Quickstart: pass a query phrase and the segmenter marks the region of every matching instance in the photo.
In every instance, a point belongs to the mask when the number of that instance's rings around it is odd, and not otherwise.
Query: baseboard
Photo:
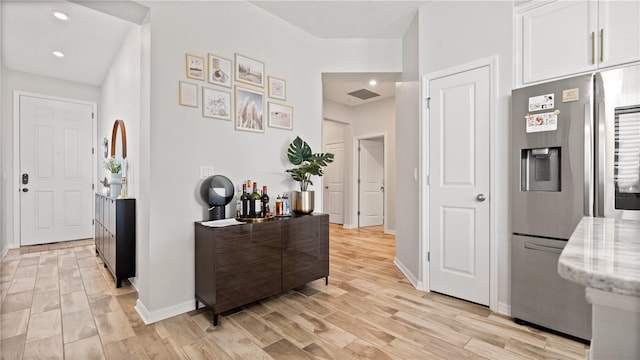
[[[139,295],[139,290],[137,284],[137,278],[135,277],[131,277],[133,278],[128,278],[128,279],[131,284],[136,290],[136,293],[137,291]]]
[[[394,257],[394,263],[396,266],[403,274],[416,289],[420,290],[421,285],[417,278],[410,272],[406,266],[399,261],[397,257]]]
[[[510,304],[507,304],[502,302],[498,302],[498,307],[496,311],[497,312],[504,315],[511,316],[511,308]]]
[[[8,253],[9,249],[9,247],[7,247],[3,249],[0,253],[0,261],[2,261],[7,253]]]
[[[355,229],[358,227],[352,224],[343,224],[343,228],[346,229]]]
[[[395,235],[396,235],[396,234],[395,230],[391,230],[385,229],[384,233],[386,234]]]
[[[191,311],[195,309],[195,300],[191,300],[183,303],[171,306],[152,312],[147,309],[140,299],[137,299],[135,307],[136,311],[143,321],[145,325],[148,325],[165,319]]]

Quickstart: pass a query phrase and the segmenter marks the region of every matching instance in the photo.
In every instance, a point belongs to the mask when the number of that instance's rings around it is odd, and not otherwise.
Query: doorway
[[[385,215],[387,211],[386,207],[387,203],[385,188],[387,159],[386,138],[385,134],[370,134],[354,138],[353,144],[355,148],[354,171],[355,187],[354,191],[355,197],[355,216],[357,227],[382,226],[386,228]]]
[[[491,148],[495,97],[494,92],[495,59],[491,58],[425,76],[423,91],[427,94],[425,108],[425,126],[421,135],[423,144],[428,144],[423,155],[423,166],[428,169],[426,182],[423,186],[422,210],[425,215],[421,227],[421,233],[427,252],[423,256],[424,270],[423,277],[428,289],[494,308],[497,304],[497,265],[495,241],[492,231],[491,219],[494,212],[491,197],[492,183]]]
[[[93,238],[92,210],[93,206],[92,187],[96,165],[96,160],[94,152],[96,135],[95,103],[16,91],[15,95],[14,122],[15,129],[19,129],[19,163],[20,185],[19,205],[20,246]]]

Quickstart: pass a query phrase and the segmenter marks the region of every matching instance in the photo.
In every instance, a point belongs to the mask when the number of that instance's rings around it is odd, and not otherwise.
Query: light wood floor
[[[2,359],[236,359],[581,359],[585,357],[586,346],[557,336],[514,324],[510,319],[490,312],[487,308],[433,293],[427,294],[416,290],[407,282],[393,263],[395,237],[383,234],[380,227],[350,230],[331,225],[330,285],[325,287],[323,279],[280,296],[270,298],[221,317],[219,326],[213,329],[211,313],[201,309],[146,326],[133,309],[138,294],[127,281],[117,290],[113,280],[103,267],[90,240],[9,251],[1,263],[0,284],[2,302],[0,335]]]

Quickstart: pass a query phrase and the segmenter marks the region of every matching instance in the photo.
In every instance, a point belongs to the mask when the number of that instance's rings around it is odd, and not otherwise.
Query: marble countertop
[[[619,219],[583,217],[571,236],[560,257],[558,265],[558,271],[561,277],[588,287],[619,294],[640,297],[640,221],[620,220]]]

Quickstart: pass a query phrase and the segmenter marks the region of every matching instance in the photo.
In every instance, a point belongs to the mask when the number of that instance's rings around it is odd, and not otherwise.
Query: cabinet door
[[[225,228],[215,229],[215,251],[214,255],[216,296],[215,311],[218,313],[280,293],[282,288],[281,278],[282,264],[281,256],[280,223],[275,221],[256,224],[235,226]]]
[[[601,67],[611,66],[640,60],[640,1],[599,1],[599,34],[598,55]]]
[[[315,215],[311,216],[295,217],[283,222],[282,231],[282,239],[283,289],[289,289],[303,285],[309,282],[329,275],[329,250],[328,215]]]
[[[522,38],[521,60],[523,73],[522,77],[523,83],[530,83],[562,76],[570,75],[594,69],[598,66],[596,62],[597,54],[595,47],[597,42],[596,24],[597,18],[597,2],[583,0],[570,2],[558,1],[534,8],[519,15],[518,20],[519,33]]]

